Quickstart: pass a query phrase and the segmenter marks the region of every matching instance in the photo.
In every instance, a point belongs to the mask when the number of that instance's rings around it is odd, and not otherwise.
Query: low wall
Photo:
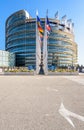
[[[0,75],[36,75],[36,73],[34,72],[0,72]],[[51,76],[56,75],[79,75],[79,72],[48,72],[48,74],[44,76],[53,75]]]
[[[48,72],[48,75],[79,75],[79,72],[77,71],[75,72]]]
[[[0,75],[34,75],[34,72],[1,72]]]

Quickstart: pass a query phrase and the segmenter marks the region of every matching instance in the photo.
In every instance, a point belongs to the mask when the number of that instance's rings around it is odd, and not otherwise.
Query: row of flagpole
[[[48,10],[46,14],[45,25],[45,30],[43,30],[40,19],[38,16],[38,10],[36,13],[37,18],[36,19],[36,74],[39,74],[41,61],[42,60],[41,57],[41,47],[43,47],[43,66],[44,74],[46,74],[47,76],[48,70],[48,62],[47,64],[48,59],[48,55],[47,42],[48,36],[51,30],[50,24],[48,18]]]

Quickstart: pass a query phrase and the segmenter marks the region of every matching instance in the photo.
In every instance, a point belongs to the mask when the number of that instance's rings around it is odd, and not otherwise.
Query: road
[[[84,130],[84,75],[82,74],[78,76],[0,76],[0,130],[75,130]]]

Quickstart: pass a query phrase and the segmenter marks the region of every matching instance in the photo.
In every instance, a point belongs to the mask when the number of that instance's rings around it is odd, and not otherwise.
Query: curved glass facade
[[[8,51],[4,51],[0,50],[0,67],[14,67],[15,65],[15,54],[7,52]]]
[[[25,10],[21,10],[13,14],[7,19],[6,24],[6,45],[5,47],[7,51],[12,52],[16,54],[16,66],[27,66],[25,67],[31,66],[35,67],[36,63],[36,19],[31,17]],[[59,20],[55,19],[49,19],[52,30],[52,31],[49,36],[48,41],[48,66],[54,65],[57,66],[63,66],[76,65],[77,61],[77,45],[74,41],[74,35],[71,29],[69,28],[64,26]],[[44,28],[45,18],[41,18],[43,28]]]

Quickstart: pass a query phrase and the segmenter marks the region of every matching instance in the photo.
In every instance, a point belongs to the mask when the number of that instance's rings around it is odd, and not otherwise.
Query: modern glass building
[[[8,51],[4,51],[0,50],[0,67],[11,67],[15,66],[15,54],[7,52]]]
[[[5,49],[10,52],[15,53],[16,57],[16,66],[26,66],[26,67],[30,66],[35,67],[36,63],[36,18],[32,18],[26,10],[21,10],[17,12],[16,12],[9,17],[8,18],[6,22],[6,42]],[[73,24],[70,20],[65,20],[63,19],[61,20],[56,19],[58,18],[51,19],[53,18],[49,18],[50,23],[52,30],[52,31],[49,36],[48,41],[48,66],[75,66],[77,63],[77,45],[74,39]],[[41,22],[44,30],[45,21],[45,18],[41,18]],[[65,22],[65,21],[66,21],[66,25]]]

